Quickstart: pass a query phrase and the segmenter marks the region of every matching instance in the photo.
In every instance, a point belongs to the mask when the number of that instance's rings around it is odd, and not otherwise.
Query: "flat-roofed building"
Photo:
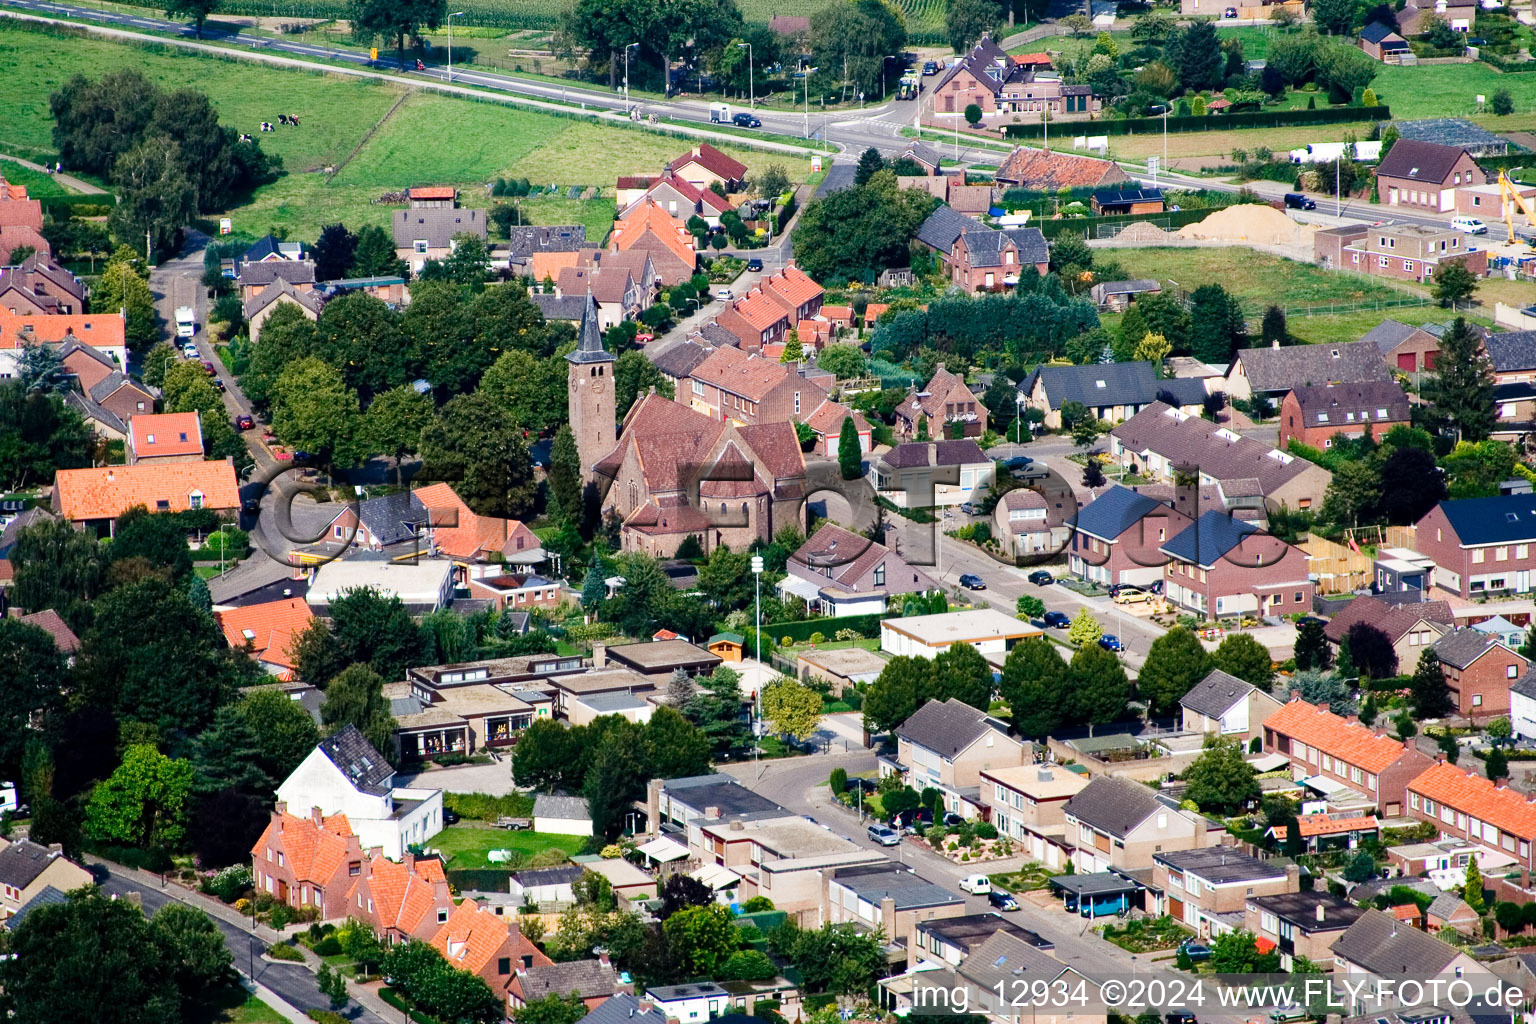
[[[881,620],[881,649],[890,654],[934,658],[955,643],[969,643],[983,654],[1007,652],[1022,639],[1043,635],[1042,630],[996,609],[988,607],[954,612]]]

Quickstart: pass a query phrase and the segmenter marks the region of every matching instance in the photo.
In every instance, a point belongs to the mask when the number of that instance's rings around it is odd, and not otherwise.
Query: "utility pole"
[[[755,109],[755,83],[753,63],[753,53],[751,42],[737,43],[738,48],[748,48],[749,75],[749,105],[750,109]]]
[[[452,18],[462,16],[465,12],[461,11],[448,14],[446,19],[447,25],[448,42],[447,49],[447,72],[449,84],[453,81],[452,56]]]
[[[754,555],[751,560],[751,569],[754,575],[756,588],[756,654],[758,665],[758,678],[754,693],[753,743],[754,761],[759,760],[759,750],[757,722],[760,718],[761,706],[761,691],[763,683],[761,655],[761,577],[764,567],[764,558],[759,555]]]
[[[1336,181],[1335,185],[1336,205],[1336,217],[1341,215],[1342,198],[1340,188],[1340,175],[1342,151],[1336,158]],[[1344,144],[1348,147],[1348,142]]]
[[[630,96],[629,85],[630,81],[629,62],[629,54],[631,49],[641,44],[637,42],[626,45],[624,52],[625,62],[624,87],[624,95],[626,107],[626,116],[630,115]]]

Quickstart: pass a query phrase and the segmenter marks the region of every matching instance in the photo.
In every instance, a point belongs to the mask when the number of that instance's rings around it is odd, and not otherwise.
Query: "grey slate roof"
[[[386,546],[405,541],[416,535],[416,527],[425,521],[427,514],[425,507],[414,492],[398,492],[393,494],[370,498],[358,504],[357,513],[359,519],[380,543]]]
[[[1391,375],[1375,342],[1357,342],[1337,344],[1298,345],[1240,350],[1234,360],[1241,363],[1253,391],[1288,391],[1298,386],[1327,384],[1331,382],[1352,383],[1371,381],[1391,381]]]
[[[337,767],[358,792],[381,797],[389,793],[393,770],[383,755],[378,752],[355,725],[349,724],[335,734],[320,741],[318,747]]]
[[[928,442],[909,442],[897,445],[879,458],[888,466],[895,468],[916,468],[920,467],[974,465],[991,461],[973,439]]]
[[[986,913],[971,914],[953,918],[940,918],[917,922],[915,926],[916,930],[967,953],[998,932],[1006,932],[1037,948],[1053,949],[1055,944],[994,911]]]
[[[709,347],[689,340],[672,347],[652,360],[656,368],[664,375],[680,380],[689,376],[691,372],[706,360],[714,350]]]
[[[318,315],[324,303],[322,295],[315,291],[302,292],[297,290],[289,280],[280,277],[244,304],[244,315],[249,319],[284,295]]]
[[[69,903],[67,894],[53,886],[46,886],[30,900],[19,908],[5,923],[5,927],[14,932],[20,925],[25,916],[38,907],[48,905],[63,905]]]
[[[1012,986],[1022,982],[1026,985],[1037,981],[1050,982],[1067,971],[1069,967],[1054,957],[1007,932],[998,932],[977,947],[960,965],[957,974],[984,990],[997,991],[1000,985],[1003,991],[1013,991]]]
[[[1482,545],[1513,541],[1524,541],[1536,538],[1536,494],[1517,494],[1490,497],[1441,501],[1439,507],[1446,516],[1462,545]]]
[[[1292,392],[1300,408],[1305,426],[1332,426],[1358,424],[1363,428],[1375,423],[1407,423],[1410,417],[1410,401],[1402,388],[1394,380],[1330,385],[1296,387]]]
[[[1383,157],[1378,165],[1378,175],[1437,185],[1444,183],[1448,179],[1455,164],[1465,153],[1461,146],[1443,144],[1439,141],[1411,138],[1405,132]]]
[[[586,300],[585,295],[564,295],[560,296],[544,293],[539,293],[528,296],[540,310],[546,320],[555,320],[580,322],[585,312]]]
[[[20,532],[30,526],[59,518],[45,506],[33,506],[18,514],[0,533],[0,557],[16,545]]]
[[[909,145],[902,155],[912,158],[923,164],[938,169],[941,164],[941,155],[934,147],[925,142],[917,141]]]
[[[511,877],[524,888],[573,883],[582,877],[586,869],[580,865],[566,864],[552,867],[529,869],[511,872]]]
[[[535,253],[560,252],[573,252],[588,247],[585,225],[534,226],[512,226],[509,236],[510,256],[515,259],[528,257]]]
[[[1265,861],[1230,848],[1217,846],[1206,848],[1155,853],[1153,859],[1177,870],[1193,874],[1213,884],[1223,884],[1285,877],[1285,869],[1276,862]]]
[[[950,253],[956,240],[962,232],[990,230],[973,218],[961,214],[946,204],[936,208],[917,230],[916,236],[919,241],[944,254]]]
[[[18,839],[0,853],[0,883],[18,889],[26,889],[52,862],[63,854],[27,839]]]
[[[1035,228],[1013,228],[1002,230],[969,231],[965,234],[967,251],[972,265],[978,267],[1003,266],[1004,239],[1013,241],[1019,252],[1019,267],[1048,262],[1049,258],[1049,248],[1040,230]]]
[[[283,279],[293,285],[304,284],[313,284],[315,280],[315,264],[311,261],[276,260],[272,261],[246,263],[241,266],[239,280],[242,287],[251,286],[266,286]]]
[[[589,291],[585,299],[585,308],[580,322],[579,343],[577,349],[567,354],[566,358],[569,362],[578,364],[612,362],[617,358],[604,348],[595,301]]]
[[[529,1002],[551,995],[567,996],[573,993],[582,998],[597,998],[613,996],[618,984],[617,974],[613,966],[594,959],[532,966],[519,976],[524,1001]]]
[[[1121,839],[1149,816],[1164,807],[1152,791],[1142,784],[1116,777],[1105,776],[1094,779],[1081,791],[1066,802],[1064,809],[1066,814]]]
[[[1245,536],[1258,532],[1258,527],[1251,523],[1234,519],[1219,511],[1213,509],[1202,514],[1198,520],[1164,544],[1160,550],[1184,561],[1208,568],[1238,546]]]
[[[1536,699],[1536,667],[1528,670],[1511,687],[1511,692],[1517,693],[1528,698]]]
[[[1379,43],[1388,36],[1396,33],[1391,27],[1378,21],[1374,21],[1360,32],[1360,37],[1363,41],[1371,43]]]
[[[544,817],[578,820],[590,820],[590,814],[586,799],[581,797],[540,794],[535,799],[533,813],[535,818]]]
[[[1511,331],[1490,334],[1485,337],[1484,344],[1495,371],[1501,373],[1536,368],[1536,331]]]
[[[604,1001],[579,1020],[577,1024],[665,1024],[666,1014],[649,1002],[643,1008],[638,997],[630,993],[620,993]]]
[[[92,397],[77,391],[69,391],[64,397],[64,403],[75,408],[84,419],[97,421],[117,432],[126,434],[127,426],[122,419],[110,410],[102,406]]]
[[[1210,718],[1219,718],[1229,709],[1256,689],[1253,685],[1219,669],[1214,669],[1187,692],[1180,702],[1182,706]]]
[[[1397,922],[1389,915],[1377,910],[1368,910],[1331,945],[1335,953],[1372,973],[1426,978],[1438,975],[1460,954],[1458,950],[1419,930]]]
[[[425,239],[429,248],[447,248],[454,236],[466,233],[474,234],[483,239],[488,237],[485,211],[476,209],[444,208],[410,208],[394,210],[392,220],[393,239],[397,248],[411,248],[417,239]]]
[[[1434,899],[1426,910],[1426,914],[1448,920],[1464,907],[1470,908],[1462,899],[1451,893],[1444,893]]]
[[[877,906],[886,898],[892,899],[897,910],[958,904],[963,904],[964,897],[960,894],[920,878],[911,870],[896,864],[886,864],[839,869],[833,873],[832,880],[850,889],[863,899]]]
[[[1076,366],[1039,366],[1019,387],[1026,396],[1033,393],[1037,379],[1042,383],[1050,408],[1059,409],[1067,402],[1076,401],[1090,408],[1119,405],[1140,406],[1155,401],[1160,391],[1169,391],[1183,402],[1188,383],[1195,386],[1192,392],[1204,396],[1204,385],[1198,380],[1158,380],[1152,362],[1125,362]]]
[[[1454,630],[1443,637],[1433,645],[1433,649],[1441,662],[1459,669],[1465,669],[1490,649],[1497,646],[1502,646],[1499,637],[1468,627]]]
[[[1164,506],[1161,502],[1116,484],[1078,512],[1074,524],[1076,529],[1106,541],[1113,541],[1148,515]]]
[[[965,749],[991,729],[1006,733],[999,723],[983,712],[954,698],[950,698],[942,702],[931,700],[925,703],[894,731],[897,736],[946,757],[952,757]]]
[[[738,348],[741,341],[727,329],[714,321],[710,321],[699,328],[697,334],[714,347],[727,347]]]
[[[125,386],[134,388],[142,392],[149,397],[154,397],[154,392],[147,386],[128,376],[120,370],[114,370],[107,376],[90,388],[90,396],[93,401],[100,403]]]
[[[1382,354],[1386,354],[1421,330],[1419,327],[1388,318],[1360,338],[1361,341],[1372,341]]]
[[[722,820],[734,819],[753,820],[790,816],[792,812],[742,785],[729,775],[713,774],[664,780],[663,792],[674,805],[680,804],[698,814],[708,807],[719,808]]]

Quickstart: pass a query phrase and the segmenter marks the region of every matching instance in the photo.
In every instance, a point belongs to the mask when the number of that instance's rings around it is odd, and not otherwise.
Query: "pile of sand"
[[[1316,227],[1297,223],[1280,211],[1268,206],[1253,204],[1240,204],[1217,211],[1198,223],[1187,225],[1178,231],[1179,236],[1190,239],[1284,246],[1311,246]]]
[[[1122,242],[1147,243],[1164,243],[1171,237],[1168,232],[1147,221],[1133,223],[1127,226],[1115,236],[1116,241]]]

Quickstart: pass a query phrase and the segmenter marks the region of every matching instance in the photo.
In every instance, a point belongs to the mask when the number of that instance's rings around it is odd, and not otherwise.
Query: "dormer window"
[[[156,438],[154,434],[149,434],[146,438],[147,443],[152,445],[156,443]]]

